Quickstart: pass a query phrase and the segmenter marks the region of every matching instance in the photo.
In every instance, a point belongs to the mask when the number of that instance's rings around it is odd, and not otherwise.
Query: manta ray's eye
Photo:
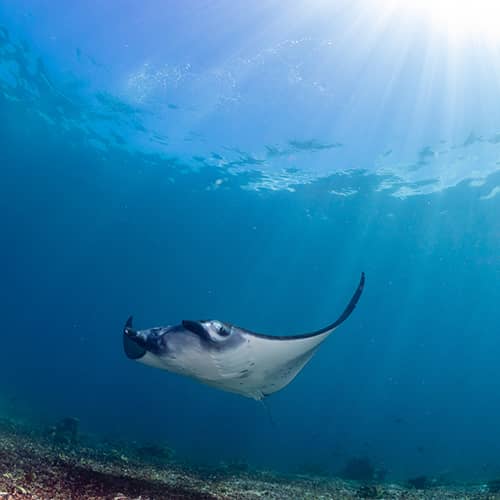
[[[225,325],[221,324],[217,324],[216,326],[216,330],[219,335],[225,337],[229,336],[230,332],[230,331]]]

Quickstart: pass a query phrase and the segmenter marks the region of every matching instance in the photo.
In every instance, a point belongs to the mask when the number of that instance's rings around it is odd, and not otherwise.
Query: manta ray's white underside
[[[313,337],[294,340],[277,340],[266,338],[261,338],[250,333],[244,333],[245,344],[233,352],[230,357],[216,352],[209,354],[210,361],[206,358],[213,367],[215,376],[210,380],[203,380],[207,384],[220,389],[240,394],[258,400],[262,399],[266,396],[278,391],[288,385],[296,376],[312,357],[321,343],[328,337],[332,331]]]

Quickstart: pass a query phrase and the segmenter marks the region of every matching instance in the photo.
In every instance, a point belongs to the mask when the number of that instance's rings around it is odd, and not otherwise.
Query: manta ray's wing
[[[241,352],[241,357],[245,356],[247,361],[250,360],[251,367],[246,376],[238,380],[239,386],[239,393],[245,391],[247,396],[259,399],[283,388],[291,382],[311,358],[321,343],[342,323],[347,319],[354,309],[363,291],[366,276],[362,273],[359,284],[349,303],[339,318],[331,324],[315,332],[290,336],[273,336],[254,333],[240,328],[247,341],[245,352]]]
[[[365,283],[365,273],[362,272],[359,284],[350,301],[343,312],[337,320],[321,329],[310,333],[298,334],[290,336],[280,336],[261,334],[250,332],[254,336],[265,339],[278,340],[295,340],[306,339],[320,336],[320,335],[332,333],[336,328],[348,318],[356,306],[363,291]]]

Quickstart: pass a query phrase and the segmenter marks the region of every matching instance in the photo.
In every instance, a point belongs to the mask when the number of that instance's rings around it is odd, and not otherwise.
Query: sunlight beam
[[[500,40],[500,2],[496,0],[402,0],[390,2],[392,7],[396,8],[401,7],[412,13],[422,17],[431,24],[433,30],[446,34],[451,41],[458,43],[469,41],[481,43],[493,43],[498,44]]]

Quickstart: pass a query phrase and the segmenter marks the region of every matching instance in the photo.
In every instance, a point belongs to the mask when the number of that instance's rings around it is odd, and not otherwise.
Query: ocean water
[[[255,467],[297,472],[319,470],[334,474],[352,457],[365,457],[387,470],[389,479],[442,474],[454,480],[478,480],[500,476],[500,166],[499,49],[464,40],[456,47],[421,21],[409,25],[370,2],[302,3],[261,2],[253,6],[221,0],[210,2],[41,2],[22,0],[0,4],[0,309],[1,313],[0,414],[50,423],[68,415],[79,418],[82,432],[121,439],[168,443],[179,455],[204,464],[238,459]],[[130,313],[139,328],[178,323],[183,319],[216,318],[259,332],[283,335],[318,329],[339,317],[364,271],[366,287],[354,314],[321,347],[296,380],[263,404],[129,361],[122,350],[122,327]]]

